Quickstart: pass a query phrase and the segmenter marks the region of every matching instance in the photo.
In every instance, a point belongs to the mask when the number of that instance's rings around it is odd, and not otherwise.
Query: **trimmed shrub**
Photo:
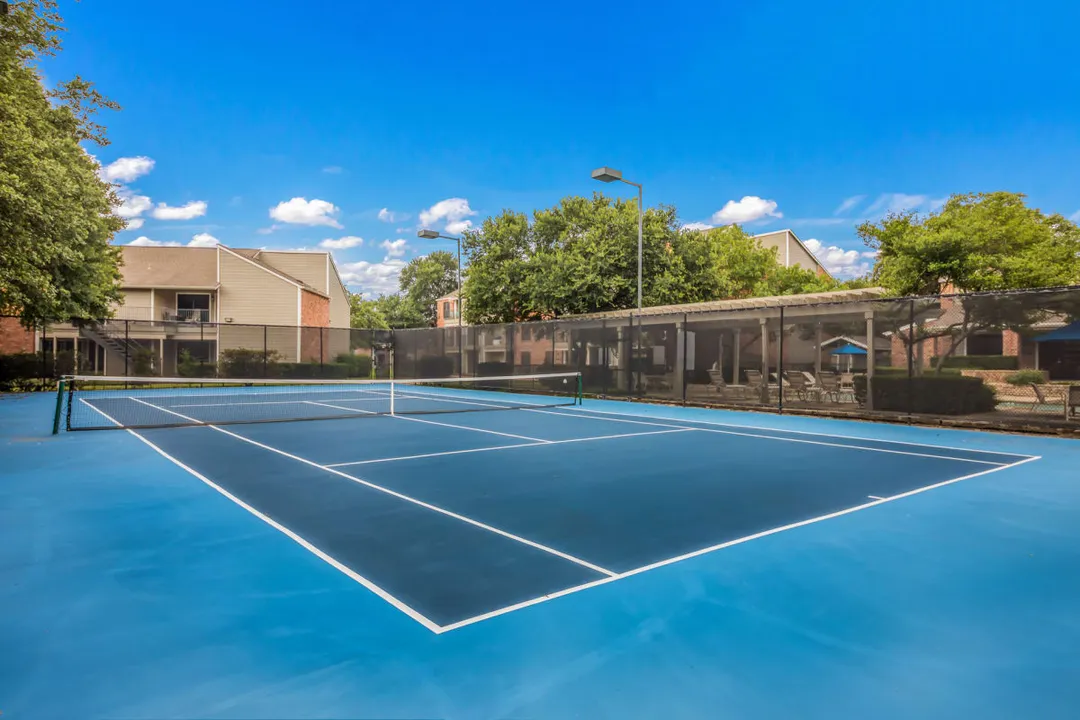
[[[951,356],[944,359],[942,363],[942,368],[971,369],[994,370],[1019,370],[1019,358],[1015,356],[993,355],[980,356],[976,355],[968,355],[966,356]]]
[[[1005,377],[1005,382],[1011,385],[1017,386],[1021,386],[1033,384],[1044,384],[1047,382],[1045,374],[1041,371],[1035,370],[1022,370]]]
[[[368,378],[371,376],[372,364],[372,359],[370,355],[358,355],[350,353],[341,353],[335,357],[334,362],[347,367],[348,377],[357,378]]]
[[[241,348],[228,348],[220,351],[219,356],[220,373],[222,377],[233,378],[250,378],[277,377],[280,370],[279,365],[281,354],[274,350],[267,351]]]
[[[994,410],[996,403],[993,391],[979,378],[951,375],[931,375],[909,378],[905,376],[875,375],[873,382],[873,402],[871,407],[875,410],[909,412],[917,414],[962,415],[990,412]],[[866,404],[867,392],[867,376],[858,374],[854,379],[856,399],[862,404]]]
[[[302,362],[302,363],[277,363],[278,377],[286,379],[345,379],[349,377],[350,367],[344,364],[335,363]]]
[[[455,364],[453,358],[443,355],[430,355],[421,357],[418,364],[419,374],[421,378],[444,378],[449,377],[454,374],[454,368]]]

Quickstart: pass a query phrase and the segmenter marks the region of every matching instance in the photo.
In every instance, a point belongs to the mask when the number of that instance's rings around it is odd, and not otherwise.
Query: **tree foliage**
[[[457,261],[453,253],[445,251],[436,251],[412,260],[402,269],[399,281],[401,293],[417,310],[422,316],[426,325],[434,326],[437,316],[436,300],[457,289]]]
[[[1061,215],[1045,215],[1036,209],[1027,207],[1022,194],[1003,192],[953,195],[940,210],[925,217],[910,213],[889,215],[878,223],[866,222],[857,229],[866,244],[879,252],[872,279],[897,295],[933,295],[949,289],[963,292],[1017,289],[1080,283],[1080,229]]]
[[[107,145],[104,129],[92,120],[99,109],[118,109],[78,75],[50,91],[46,90],[33,63],[59,51],[61,27],[55,0],[25,0],[11,6],[10,15],[0,17],[0,309],[17,313],[26,327],[73,318],[96,318],[108,316],[119,297],[119,251],[108,243],[125,224],[114,212],[120,201],[110,185],[98,177],[98,164],[79,144],[84,140]]]
[[[480,228],[464,234],[463,250],[468,260],[465,287],[464,318],[470,322],[508,322],[635,307],[637,287],[637,202],[613,199],[596,192],[591,198],[567,197],[554,207],[534,212],[531,223],[526,215],[508,210],[484,221]],[[643,224],[642,260],[643,272],[643,305],[651,306],[753,296],[787,294],[831,289],[836,283],[809,270],[782,267],[773,248],[764,248],[737,225],[703,232],[681,229],[674,207],[646,208]]]
[[[380,309],[378,300],[364,300],[361,293],[350,293],[349,297],[350,309],[350,326],[354,328],[371,329],[388,329],[390,325],[387,319]]]

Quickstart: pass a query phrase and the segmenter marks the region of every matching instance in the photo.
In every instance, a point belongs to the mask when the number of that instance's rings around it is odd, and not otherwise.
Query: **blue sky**
[[[645,184],[646,202],[675,204],[684,224],[743,222],[752,233],[790,227],[840,276],[863,271],[869,261],[853,229],[859,220],[906,207],[927,211],[951,193],[1002,189],[1026,193],[1034,207],[1080,218],[1080,67],[1068,29],[1080,27],[1080,4],[1073,1],[829,2],[758,0],[754,2],[482,3],[255,2],[183,3],[112,0],[60,4],[69,29],[63,54],[42,67],[50,83],[79,72],[124,107],[104,116],[113,145],[93,150],[126,198],[124,211],[133,223],[116,242],[213,243],[242,247],[330,248],[352,288],[374,294],[395,289],[397,271],[408,258],[453,244],[416,239],[420,223],[453,233],[505,208],[528,211],[599,189],[630,193],[589,180],[590,169],[606,164]]]

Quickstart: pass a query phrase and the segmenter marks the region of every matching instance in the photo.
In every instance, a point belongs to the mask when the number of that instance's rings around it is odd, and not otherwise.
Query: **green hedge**
[[[911,378],[905,376],[875,375],[873,382],[873,401],[872,406],[873,410],[911,412],[917,414],[949,415],[954,416],[990,412],[994,410],[996,403],[993,390],[984,384],[981,379],[954,375],[929,375]],[[856,399],[865,406],[867,395],[867,379],[865,375],[858,375],[854,378]]]
[[[979,356],[973,355],[965,356],[952,356],[945,358],[942,363],[942,368],[997,370],[1019,370],[1019,357],[1015,356],[997,355]]]
[[[348,367],[348,377],[357,378],[370,378],[372,367],[372,359],[370,355],[358,355],[350,353],[341,353],[335,357],[334,362]]]
[[[287,379],[345,379],[350,377],[351,366],[341,363],[329,363],[308,362],[304,363],[276,363],[277,372],[275,376]]]
[[[418,370],[421,378],[447,378],[454,374],[455,364],[453,358],[443,355],[430,355],[421,357],[418,364]]]

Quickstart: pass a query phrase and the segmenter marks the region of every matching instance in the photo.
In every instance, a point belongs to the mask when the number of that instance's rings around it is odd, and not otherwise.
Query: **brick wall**
[[[18,318],[10,317],[0,317],[0,354],[28,353],[35,351],[34,335],[32,331],[27,330],[20,325]]]
[[[325,362],[330,360],[328,342],[328,334],[321,330],[330,326],[330,302],[328,298],[303,290],[301,300],[301,325],[305,327],[301,331],[301,348],[300,359],[304,362]]]

